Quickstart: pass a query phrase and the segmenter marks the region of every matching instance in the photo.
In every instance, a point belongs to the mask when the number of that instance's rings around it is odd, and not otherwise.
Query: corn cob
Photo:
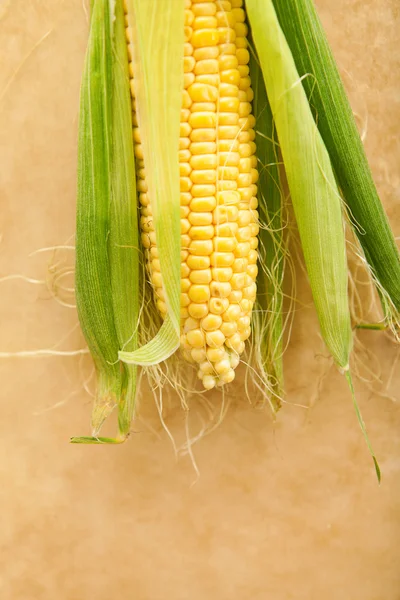
[[[181,248],[181,347],[187,360],[198,365],[198,375],[206,389],[232,381],[247,339],[250,335],[250,317],[256,294],[258,228],[255,143],[254,118],[251,114],[252,91],[250,85],[245,17],[241,0],[211,0],[205,1],[185,0],[184,86],[182,100],[179,153],[180,175]],[[135,46],[126,10],[126,31],[128,46],[133,115],[133,134],[140,208],[141,238],[145,253],[148,274],[154,291],[156,305],[162,318],[166,317],[167,311],[152,215],[152,207],[148,192],[135,99],[134,60]]]

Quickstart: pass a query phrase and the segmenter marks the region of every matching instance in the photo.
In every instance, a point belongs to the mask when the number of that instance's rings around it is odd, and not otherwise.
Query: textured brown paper
[[[356,382],[356,393],[384,476],[379,488],[343,377],[332,368],[320,385],[319,398],[309,410],[296,405],[307,405],[316,397],[318,378],[329,363],[317,332],[313,309],[304,307],[296,315],[291,343],[285,362],[288,399],[274,426],[268,411],[256,411],[243,400],[233,402],[222,425],[192,448],[201,477],[192,485],[197,476],[188,456],[175,461],[171,442],[159,423],[152,396],[147,392],[142,400],[144,419],[137,423],[129,443],[119,447],[70,446],[69,436],[89,433],[90,396],[82,389],[87,357],[16,358],[0,360],[1,423],[0,428],[0,596],[5,600],[103,600],[122,597],[143,600],[292,600],[396,600],[400,599],[400,409],[394,401],[400,382],[398,352],[390,340],[378,332],[366,332],[360,337],[379,361],[367,363],[383,379],[389,386]],[[1,0],[0,5],[0,276],[19,274],[44,279],[51,252],[28,256],[37,249],[71,242],[74,226],[78,92],[88,26],[81,0]],[[317,4],[363,130],[367,129],[365,144],[378,187],[396,235],[400,236],[399,118],[400,114],[398,34],[400,23],[398,0],[318,0]],[[0,282],[0,352],[43,348],[76,349],[84,347],[75,312],[54,302],[45,286],[11,280]],[[166,420],[175,438],[184,440],[185,416],[177,408]],[[299,272],[299,295],[306,306],[311,303],[308,286]]]

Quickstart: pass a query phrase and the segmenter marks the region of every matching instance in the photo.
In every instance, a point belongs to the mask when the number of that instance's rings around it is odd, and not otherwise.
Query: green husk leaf
[[[103,422],[121,398],[122,380],[120,365],[118,361],[118,338],[115,330],[108,249],[110,198],[110,160],[111,145],[110,134],[112,75],[112,39],[109,0],[96,0],[93,10],[88,44],[81,87],[78,151],[78,179],[76,235],[76,297],[79,320],[87,343],[93,358],[98,377],[98,387],[92,414],[93,435],[97,434]]]
[[[113,310],[119,348],[132,351],[137,348],[138,338],[139,298],[140,293],[139,280],[139,245],[135,170],[132,135],[132,115],[123,1],[119,0],[115,3],[114,32],[112,57],[113,61],[112,67],[113,71],[111,136],[112,141],[111,152],[111,195],[109,249]],[[123,436],[128,434],[133,416],[135,403],[137,369],[136,365],[126,365],[124,369],[123,394],[118,407],[119,434]]]
[[[180,0],[160,0],[155,11],[153,3],[140,0],[127,0],[134,42],[134,66],[137,115],[146,170],[146,181],[151,202],[161,273],[169,315],[156,337],[142,348],[132,353],[120,352],[120,360],[138,364],[154,364],[163,360],[172,354],[179,345],[180,327],[180,185],[178,160],[180,117],[183,83],[182,61],[184,38],[184,3]]]
[[[94,445],[103,444],[122,444],[125,440],[125,436],[121,438],[100,437],[88,436],[82,436],[78,437],[73,437],[70,439],[70,443],[77,444],[90,444]]]
[[[369,265],[378,283],[386,316],[390,318],[390,312],[394,313],[394,320],[399,319],[400,303],[400,254],[383,207],[378,195],[364,149],[349,102],[328,42],[312,0],[273,0],[281,26],[291,50],[304,88],[314,110],[317,124],[330,156],[337,179],[349,209],[349,215]]]
[[[347,369],[352,345],[352,338],[347,290],[347,269],[341,201],[327,151],[315,123],[290,51],[278,22],[272,0],[247,0],[246,4],[256,50],[259,58],[279,140],[312,292],[323,338],[338,366]]]
[[[282,313],[283,293],[282,289],[284,265],[282,222],[282,195],[279,168],[278,143],[272,115],[258,58],[251,53],[250,62],[250,75],[254,94],[253,113],[256,120],[256,143],[259,166],[258,196],[260,220],[263,226],[259,231],[261,259],[259,272],[257,278],[257,301],[261,311],[257,325],[253,330],[258,338],[255,342],[260,349],[263,370],[277,397],[281,395],[283,387],[283,322]]]

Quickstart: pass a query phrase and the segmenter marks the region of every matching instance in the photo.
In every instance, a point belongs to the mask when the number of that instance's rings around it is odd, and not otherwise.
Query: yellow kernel
[[[218,124],[221,126],[237,125],[239,120],[239,116],[237,113],[227,112],[229,113],[224,113],[220,112],[218,116]]]
[[[189,148],[190,144],[190,139],[188,138],[179,138],[179,150],[181,150]]]
[[[193,102],[216,102],[218,98],[218,89],[215,87],[207,84],[199,83],[194,82],[187,90]]]
[[[244,330],[239,332],[240,337],[242,341],[243,341],[247,340],[250,336],[251,334],[251,328],[249,327],[245,329]]]
[[[218,185],[219,190],[222,191],[236,191],[237,189],[237,182],[233,180],[219,180]]]
[[[238,136],[238,139],[241,145],[242,144],[248,143],[251,141],[249,132],[244,130],[241,130]]]
[[[249,187],[252,183],[252,177],[251,173],[238,173],[237,182],[238,188],[244,188]]]
[[[180,310],[180,315],[181,319],[185,319],[188,318],[189,314],[187,308],[185,307],[181,307]]]
[[[210,297],[210,288],[208,285],[200,284],[193,284],[190,288],[188,294],[191,301],[196,303],[200,303],[207,302]]]
[[[159,299],[156,300],[156,305],[158,309],[161,314],[166,314],[167,310],[167,306],[165,302]]]
[[[246,279],[246,275],[245,271],[240,273],[236,273],[232,275],[231,282],[230,281],[233,290],[241,290],[245,285]]]
[[[245,11],[241,8],[234,8],[234,5],[231,1],[232,7],[232,14],[234,15],[236,24],[237,23],[244,22],[246,18]],[[240,6],[242,6],[242,1],[240,0]]]
[[[235,249],[238,243],[235,237],[213,237],[214,250],[217,252],[233,252]]]
[[[198,375],[199,379],[203,379],[204,376],[210,376],[215,372],[213,366],[208,360],[202,362],[199,366],[200,367],[198,373]]]
[[[231,223],[227,223],[215,225],[215,235],[218,237],[230,237],[235,236],[238,230],[238,225],[234,222],[229,222]]]
[[[194,240],[190,242],[189,249],[190,253],[199,256],[210,256],[213,252],[213,243],[211,239],[206,240]]]
[[[215,169],[217,166],[217,155],[213,153],[214,154],[202,155],[198,155],[192,156],[190,160],[190,164],[193,169],[197,169],[201,170],[206,169]]]
[[[190,164],[185,162],[186,163],[180,163],[179,168],[179,172],[181,177],[189,177],[192,169],[191,168]]]
[[[186,293],[181,293],[180,296],[180,306],[182,307],[186,307],[190,304],[190,300],[188,294]]]
[[[211,266],[220,268],[221,267],[229,267],[232,265],[235,258],[234,254],[231,252],[213,252],[211,255]]]
[[[181,250],[181,262],[185,262],[187,258],[189,255],[188,251],[184,250]]]
[[[194,184],[191,190],[193,198],[194,197],[206,197],[215,195],[216,191],[216,186],[213,184]]]
[[[239,180],[239,170],[237,167],[229,166],[219,166],[217,169],[218,173],[218,177],[223,180]]]
[[[192,128],[191,127],[188,122],[182,122],[184,123],[180,123],[180,137],[189,137]]]
[[[235,27],[235,31],[238,37],[242,37],[246,38],[248,34],[248,27],[246,23],[242,22],[238,22]]]
[[[219,50],[218,46],[210,46],[212,47],[197,48],[194,50],[193,55],[196,61],[218,58],[219,54]]]
[[[211,282],[212,280],[211,269],[206,269],[202,270],[192,270],[189,277],[190,277],[190,281],[195,284],[207,284]]]
[[[226,310],[223,314],[222,317],[225,322],[236,322],[241,315],[241,309],[239,305],[237,304],[231,304]]]
[[[225,358],[227,354],[225,349],[220,347],[221,348],[208,348],[206,352],[207,359],[212,362],[217,362]]]
[[[214,314],[220,315],[221,314],[228,308],[229,304],[229,300],[225,298],[211,298],[209,304],[210,312]]]
[[[220,40],[220,34],[218,29],[212,28],[205,29],[197,30],[193,31],[191,38],[191,43],[194,49],[195,48],[212,46],[216,46]]]
[[[219,374],[227,373],[231,369],[229,357],[215,363],[214,366],[215,371]]]
[[[242,242],[238,243],[234,251],[234,254],[236,258],[248,257],[249,253],[251,249],[250,244],[249,242]]]
[[[206,358],[206,350],[203,348],[193,348],[191,351],[191,356],[193,360],[197,363],[199,363],[203,362]]]
[[[254,282],[256,278],[258,273],[258,268],[256,264],[251,264],[253,265],[248,265],[246,272],[253,280]]]
[[[236,258],[232,266],[233,272],[236,273],[245,273],[247,272],[248,262],[247,258]]]
[[[248,203],[250,202],[253,197],[253,193],[250,186],[248,186],[243,188],[239,187],[238,191],[240,195],[241,203],[245,203],[243,208],[247,209],[248,210],[250,208]]]
[[[195,348],[200,348],[204,346],[205,344],[205,337],[203,332],[199,329],[195,329],[195,330],[190,331],[186,334],[186,338],[188,343],[191,346]]]
[[[181,206],[187,206],[190,204],[192,197],[190,193],[186,192],[182,192],[181,194],[180,192],[180,202]]]
[[[195,226],[210,225],[212,222],[212,213],[208,212],[191,212],[188,217],[191,224]]]
[[[219,44],[226,44],[234,42],[236,38],[236,33],[234,29],[229,27],[218,27],[217,31],[219,36]]]
[[[184,73],[183,80],[183,85],[184,89],[186,89],[191,85],[193,84],[195,80],[195,76],[194,73],[190,72],[188,73]]]
[[[194,19],[193,26],[193,30],[212,28],[216,28],[217,26],[217,18],[213,16],[198,16]]]
[[[219,224],[223,223],[236,221],[238,214],[238,210],[236,205],[232,204],[224,205],[219,205],[213,212],[213,221],[215,224]]]
[[[258,259],[258,253],[254,250],[252,248],[248,254],[247,259],[249,264],[256,264]]]
[[[227,338],[225,343],[227,347],[232,349],[236,351],[239,355],[240,354],[242,353],[244,348],[244,344],[243,344],[239,333],[234,333],[231,337]]]
[[[252,166],[251,163],[251,158],[241,158],[239,164],[239,169],[240,173],[251,173]]]
[[[237,98],[238,96],[239,91],[237,86],[236,85],[228,84],[230,83],[221,82],[219,88],[219,93],[220,97],[232,97]]]
[[[199,329],[200,324],[200,320],[190,317],[185,320],[183,331],[186,333],[192,330]]]
[[[195,112],[190,115],[189,122],[190,126],[194,129],[204,129],[216,127],[217,122],[217,118],[216,113],[212,112]]]
[[[196,78],[196,83],[203,85],[206,85],[215,86],[216,90],[218,88],[220,81],[220,75],[218,74],[206,74],[202,75],[197,75]]]
[[[143,152],[143,148],[141,144],[136,144],[134,147],[134,153],[136,158],[139,159],[143,159],[144,157]],[[138,187],[139,191],[143,191],[146,192],[147,190],[147,186],[146,189],[141,190]]]
[[[254,282],[249,286],[245,287],[243,290],[243,297],[244,299],[255,300],[256,296],[256,292],[257,288],[256,289],[256,285]]]
[[[218,135],[219,139],[231,140],[235,139],[238,135],[239,133],[239,129],[240,129],[238,125],[230,125],[228,126],[218,126]]]
[[[216,206],[216,200],[215,196],[205,196],[201,197],[195,198],[191,201],[190,206],[191,211],[196,212],[209,212],[213,211]]]
[[[222,298],[228,298],[232,290],[229,282],[225,282],[213,281],[210,284],[210,291],[212,296],[215,297]]]
[[[216,112],[217,108],[217,104],[214,102],[194,102],[191,107],[191,113],[196,112]]]
[[[181,278],[188,278],[190,273],[190,270],[186,263],[181,263]]]
[[[212,184],[216,182],[217,173],[214,169],[210,170],[193,170],[190,176],[192,183],[197,184]]]
[[[259,242],[257,237],[252,237],[250,240],[250,246],[252,250],[256,250],[258,247]]]
[[[190,315],[194,318],[200,319],[204,317],[208,314],[208,304],[206,303],[191,303],[188,307],[188,311]]]
[[[244,330],[248,328],[250,325],[250,318],[249,316],[246,316],[239,318],[237,322],[237,325],[239,332]]]
[[[214,59],[206,59],[197,61],[193,72],[197,75],[210,74],[215,74],[219,72],[219,65],[218,60]]]
[[[217,199],[218,203],[219,206],[223,205],[227,206],[228,205],[234,205],[238,204],[240,200],[240,196],[238,192],[236,191],[231,191],[227,190],[229,191],[219,191],[217,195]]]
[[[247,77],[249,74],[250,70],[248,65],[239,65],[238,67],[238,71],[240,75],[240,77]],[[249,87],[248,89],[250,89]]]
[[[190,146],[190,152],[195,155],[216,153],[216,151],[217,147],[215,142],[206,141],[204,142],[200,142],[192,143]]]
[[[256,237],[259,233],[259,227],[258,223],[251,223],[250,226],[250,232],[252,237]]]
[[[240,227],[237,232],[236,235],[236,239],[237,239],[239,243],[251,241],[250,240],[252,236],[250,226],[246,226],[244,227]]]
[[[189,269],[196,270],[201,270],[206,269],[210,267],[210,257],[208,256],[203,256],[189,255],[187,259],[187,264],[189,268]]]
[[[187,110],[191,107],[192,103],[192,100],[187,90],[184,89],[182,93],[182,110]]]
[[[150,203],[150,199],[147,193],[140,193],[139,196],[139,200],[142,206],[148,206]]]
[[[250,300],[246,299],[242,299],[240,303],[240,305],[242,309],[243,312],[246,313],[250,312],[252,308],[252,303]]]
[[[218,315],[213,314],[209,314],[204,318],[202,319],[200,325],[203,330],[208,331],[213,331],[219,329],[222,324],[222,318]]]
[[[192,185],[192,182],[190,178],[188,177],[181,177],[180,180],[180,191],[183,192],[187,192],[191,189]]]
[[[218,140],[218,151],[221,152],[228,152],[239,151],[240,145],[238,140],[236,139],[227,139],[225,140]]]
[[[221,374],[219,380],[219,385],[222,385],[230,383],[235,379],[235,371],[231,368],[230,370]]]
[[[216,5],[214,1],[206,0],[192,0],[192,4],[191,9],[194,15],[199,16],[214,15],[217,11]]]
[[[206,333],[206,341],[208,345],[212,348],[218,348],[222,346],[223,345],[225,341],[225,337],[221,331],[219,330],[218,330]]]
[[[207,226],[192,226],[190,229],[190,237],[194,240],[212,240],[214,236],[214,225],[209,225]],[[188,220],[189,226],[190,224]]]
[[[239,86],[241,79],[238,69],[231,69],[223,71],[220,74],[220,81],[224,83],[230,84],[235,86]]]
[[[220,55],[235,55],[236,53],[236,47],[235,43],[222,43],[219,45]]]
[[[220,167],[221,166],[238,166],[240,161],[240,157],[238,152],[232,152],[234,151],[230,152],[222,152],[218,153],[218,158]]]
[[[221,282],[230,282],[233,275],[233,273],[232,268],[228,267],[223,267],[221,268],[213,268],[212,271],[212,278],[214,281]]]
[[[143,247],[147,249],[150,248],[151,242],[150,243],[150,238],[148,234],[142,233],[141,236],[141,242]]]
[[[248,210],[239,210],[238,213],[237,218],[237,222],[239,226],[239,227],[243,227],[249,225],[252,221],[253,220],[251,212]]]
[[[191,10],[185,9],[184,14],[184,21],[185,25],[191,26],[193,22],[194,18],[194,16]],[[190,8],[190,3],[189,6]]]
[[[188,232],[191,227],[191,225],[188,219],[181,219],[181,234],[184,234]]]
[[[219,10],[216,15],[217,19],[217,23],[218,27],[230,27],[234,28],[236,24],[236,22],[234,16],[231,11],[228,12],[224,10]],[[220,5],[217,7],[220,8]]]
[[[216,138],[216,129],[209,128],[205,129],[195,129],[191,131],[190,138],[191,142],[213,142]]]
[[[236,40],[236,47],[239,48],[247,48],[248,44],[247,39],[242,37],[237,37]]]
[[[226,337],[230,337],[236,333],[238,328],[237,323],[234,321],[230,322],[225,322],[221,325],[220,329],[222,332]]]
[[[161,273],[157,272],[153,272],[155,273],[152,273],[152,283],[154,287],[158,288],[162,286],[162,280]]]
[[[210,390],[214,388],[216,384],[216,380],[214,376],[212,375],[204,375],[204,377],[202,377],[202,383],[204,387],[206,390]]]
[[[238,61],[235,55],[224,54],[226,55],[220,55],[218,61],[219,59],[219,65],[220,71],[224,71],[228,70],[235,69],[238,67]]]

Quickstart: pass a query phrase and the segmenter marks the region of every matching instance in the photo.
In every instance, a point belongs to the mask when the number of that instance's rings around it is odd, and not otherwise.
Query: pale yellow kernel
[[[217,165],[217,154],[209,154],[207,155],[198,155],[192,156],[190,160],[190,164],[192,168],[197,170],[212,169],[216,169]]]
[[[228,139],[224,140],[218,140],[218,151],[221,152],[231,152],[235,151],[235,152],[239,151],[239,149],[240,145],[238,140],[236,139]]]
[[[237,167],[229,166],[220,166],[217,168],[218,176],[219,178],[223,180],[236,180],[238,183],[239,186],[239,181],[240,177],[239,170]]]
[[[188,138],[179,138],[179,150],[181,150],[189,148],[190,144],[190,139]]]
[[[225,343],[227,347],[232,349],[241,354],[240,350],[242,341],[239,333],[234,333],[233,335],[228,338],[227,338]]]
[[[199,256],[210,256],[213,252],[213,243],[211,239],[206,240],[194,240],[190,242],[189,249],[190,253]]]
[[[203,332],[199,329],[195,329],[193,330],[188,332],[186,336],[186,337],[188,344],[194,348],[202,348],[205,344],[205,337]]]
[[[236,247],[234,253],[236,258],[248,257],[251,247],[249,242],[239,242]]]
[[[222,298],[228,298],[232,290],[230,283],[228,282],[212,281],[210,284],[210,291],[212,296],[215,297]]]
[[[222,82],[219,87],[219,93],[220,97],[232,97],[237,98],[238,96],[238,91],[239,93],[238,86],[227,83]]]
[[[185,262],[188,256],[189,256],[189,252],[186,250],[181,250],[181,254],[180,252],[181,258],[181,262]]]
[[[184,56],[189,56],[193,54],[193,48],[192,44],[187,41],[187,38],[184,44]],[[186,37],[186,33],[191,33],[187,30],[186,29],[185,35]]]
[[[232,191],[226,190],[228,191],[219,191],[217,194],[217,201],[219,206],[223,205],[225,206],[232,205],[236,205],[238,204],[240,200],[240,196],[238,192],[236,191]]]
[[[212,271],[212,278],[214,281],[223,282],[230,282],[231,278],[232,278],[233,272],[231,268],[229,267],[223,267],[219,268],[213,268]]]
[[[251,173],[238,173],[237,181],[238,187],[238,189],[243,188],[249,187],[252,183],[252,177]]]
[[[231,237],[236,235],[238,229],[238,225],[234,222],[229,222],[231,223],[227,223],[215,225],[215,235],[218,237]]]
[[[224,113],[220,112],[218,116],[218,122],[219,126],[222,126],[237,125],[239,120],[239,116],[237,113],[227,112],[229,113]]]
[[[202,256],[190,255],[190,253],[186,261],[189,268],[189,269],[194,270],[201,270],[206,269],[210,267],[210,257],[208,256]]]
[[[242,341],[243,341],[247,340],[250,336],[251,334],[251,328],[249,327],[243,330],[244,331],[239,331],[239,335],[240,335]]]
[[[233,272],[236,273],[245,273],[247,272],[248,262],[247,258],[236,258],[232,266]]]
[[[190,97],[193,102],[216,102],[218,98],[218,89],[211,85],[194,82],[187,90]]]
[[[189,119],[189,123],[192,129],[200,129],[215,128],[217,124],[217,117],[216,113],[212,112],[195,112],[191,114]]]
[[[186,263],[181,263],[181,278],[188,278],[190,273],[190,270]]]
[[[180,202],[181,206],[187,206],[190,204],[192,197],[193,196],[189,193],[187,192],[184,192],[180,193]]]
[[[182,122],[184,123],[180,123],[180,137],[189,137],[192,128],[188,122]]]
[[[186,163],[180,163],[179,168],[179,173],[181,177],[189,177],[192,169],[189,163],[185,162]]]
[[[250,144],[246,143],[241,143],[239,149],[239,153],[242,158],[247,158],[252,156],[252,152],[251,149]]]
[[[242,131],[241,130],[238,136],[238,140],[240,144],[245,144],[250,142],[251,141],[249,132],[245,130]]]
[[[259,233],[259,227],[258,223],[251,223],[250,226],[250,232],[252,237],[256,237]]]
[[[193,22],[194,18],[193,12],[191,10],[185,9],[184,14],[184,24],[187,26],[191,26]],[[189,6],[190,8],[190,3]]]
[[[259,242],[257,237],[252,237],[250,240],[250,246],[252,250],[256,250],[258,247]]]
[[[228,42],[230,43],[221,43],[219,46],[220,55],[235,55],[236,53],[236,47],[235,43]]]
[[[183,85],[184,89],[186,89],[191,85],[193,84],[195,80],[195,76],[194,73],[190,72],[188,73],[184,73],[183,80]]]
[[[181,234],[184,234],[188,232],[191,227],[191,225],[188,219],[181,219]]]
[[[200,319],[204,317],[208,314],[208,304],[206,303],[191,303],[188,307],[188,311],[190,316],[194,318]]]
[[[212,278],[211,269],[203,269],[201,270],[192,270],[189,277],[191,283],[196,284],[207,284],[211,282]]]
[[[252,198],[253,198],[253,194],[251,189],[248,185],[248,187],[239,187],[238,189],[239,195],[240,193],[241,204],[243,204],[243,207],[239,207],[239,209],[244,209],[248,210],[250,208],[249,204]]]
[[[256,292],[257,288],[256,289],[256,285],[254,282],[249,286],[244,288],[243,291],[243,297],[244,299],[255,300],[256,296]]]
[[[222,347],[226,339],[224,335],[220,330],[215,330],[217,331],[208,332],[205,337],[207,343],[210,348],[217,348]]]
[[[204,29],[208,29],[216,28],[217,26],[217,18],[213,16],[196,16],[196,17],[193,22],[192,26],[194,30]]]
[[[230,322],[225,322],[221,325],[220,329],[222,332],[227,338],[230,337],[236,333],[238,328],[237,323],[234,321]]]
[[[214,225],[209,225],[207,226],[192,226],[190,229],[190,237],[194,240],[212,240],[214,236]],[[190,224],[188,220],[189,226]]]
[[[253,265],[248,265],[246,272],[253,280],[254,282],[256,278],[258,273],[258,268],[256,264],[251,264]]]
[[[219,152],[218,155],[218,161],[220,166],[238,166],[240,161],[240,156],[238,152],[232,152]]]
[[[192,32],[191,39],[191,43],[194,49],[195,48],[213,46],[217,45],[221,38],[219,30],[219,29],[211,28],[207,29],[196,30]]]
[[[203,379],[204,376],[209,376],[215,373],[213,365],[208,361],[206,360],[199,365],[199,369],[198,374],[199,379]]]
[[[207,358],[207,359],[213,363],[217,362],[225,358],[226,358],[227,354],[226,350],[222,347],[219,348],[208,348],[206,352]]]
[[[192,330],[199,329],[200,325],[200,321],[191,317],[188,317],[185,322],[184,324],[184,328],[183,329],[184,333],[187,333]]]
[[[218,27],[217,30],[219,37],[219,41],[218,39],[219,44],[229,44],[235,41],[236,39],[236,33],[234,29],[230,27]]]
[[[214,366],[215,371],[220,375],[229,371],[230,371],[231,367],[229,358],[225,358],[215,363]]]
[[[246,242],[250,242],[252,235],[250,226],[246,226],[244,227],[240,227],[237,232],[236,235],[236,239],[237,239],[239,243]]]
[[[208,212],[191,212],[188,217],[191,224],[195,226],[211,225],[212,221],[212,213]]]
[[[192,170],[190,177],[193,184],[214,184],[217,179],[217,174],[215,169],[210,169],[206,170]]]
[[[219,191],[236,191],[237,189],[237,182],[234,180],[219,180],[218,183],[218,187]]]
[[[151,232],[147,234],[149,236],[150,242],[152,245],[156,245],[156,236],[154,231],[151,231]]]
[[[180,112],[180,121],[183,122],[188,121],[189,115],[190,117],[190,112],[189,108],[182,108]],[[188,97],[189,95],[187,93],[185,90],[185,93]],[[191,103],[191,100],[189,96],[190,103]]]
[[[191,351],[191,356],[193,360],[197,363],[201,363],[201,362],[205,361],[206,357],[207,357],[205,348],[193,348]]]
[[[219,57],[219,47],[217,46],[213,46],[209,47],[201,48],[196,48],[193,53],[193,57],[194,57],[196,61],[211,59],[214,59]]]
[[[218,383],[221,385],[227,384],[232,382],[235,378],[235,371],[231,368],[230,370],[221,374]]]
[[[230,10],[229,12],[222,10],[220,10],[216,14],[217,22],[218,27],[229,27],[234,28],[236,24],[236,21],[232,12]],[[220,5],[218,5],[218,8],[220,9]]]
[[[214,388],[216,385],[216,380],[214,376],[210,375],[204,375],[204,376],[202,379],[202,383],[204,387],[206,390],[210,390]]]
[[[250,264],[256,264],[258,259],[258,253],[254,250],[250,250],[250,251],[247,256],[248,262]]]
[[[219,315],[221,314],[228,308],[229,304],[229,300],[225,298],[211,298],[209,304],[209,308],[211,313]]]
[[[215,237],[213,238],[214,250],[217,252],[232,252],[234,251],[236,247],[238,242],[237,242],[236,238],[232,237],[228,238],[229,237]]]
[[[250,300],[246,299],[242,299],[240,305],[244,313],[248,313],[251,311],[252,307],[252,303]]]
[[[220,75],[218,74],[206,74],[202,75],[197,75],[196,78],[196,83],[203,85],[206,85],[215,86],[216,90],[218,88],[220,81]]]
[[[220,74],[220,81],[224,83],[229,84],[236,86],[239,86],[241,79],[240,74],[238,69],[230,69],[228,70],[222,71]]]
[[[207,128],[209,129],[193,129],[190,135],[191,142],[213,142],[216,138],[216,129]]]
[[[190,303],[190,299],[188,294],[186,293],[181,293],[180,296],[180,306],[183,307],[187,307]]]
[[[151,260],[154,259],[158,259],[159,257],[159,251],[157,247],[152,247],[149,252],[149,253]],[[158,263],[159,265],[159,260]],[[158,270],[160,270],[159,268]]]
[[[235,273],[232,277],[230,282],[233,290],[241,290],[245,285],[246,278],[245,277],[246,273],[242,272],[243,273]]]
[[[190,148],[190,152],[194,155],[207,154],[211,154],[216,152],[217,147],[215,142],[206,141],[202,141],[202,142],[191,143]]]
[[[222,324],[222,320],[221,316],[214,314],[208,314],[206,317],[201,320],[200,325],[201,328],[206,331],[213,331],[219,329]]]
[[[216,112],[217,108],[217,103],[213,102],[194,102],[191,107],[191,113],[196,112]]]
[[[239,226],[239,227],[243,227],[249,225],[252,221],[253,220],[251,212],[248,210],[239,210],[238,213],[237,218],[237,222]]]
[[[218,126],[218,135],[219,139],[232,140],[236,138],[237,138],[240,129],[238,125],[231,125],[229,126]]]
[[[154,230],[153,217],[151,216],[149,217],[141,216],[140,221],[141,228],[143,232],[147,233]]]
[[[202,196],[204,197],[193,198],[190,204],[191,211],[196,212],[211,212],[215,209],[217,202],[215,196]]]
[[[249,316],[246,316],[239,318],[237,322],[237,327],[239,331],[240,332],[246,329],[250,326],[250,318]]]
[[[153,258],[150,263],[150,267],[152,272],[160,272],[161,270],[160,262],[158,258]],[[151,250],[153,251],[153,247]]]
[[[236,322],[241,315],[241,309],[239,305],[237,304],[231,304],[222,315],[223,321],[228,322]]]
[[[197,75],[212,74],[217,74],[219,71],[219,64],[217,59],[206,59],[197,61],[193,72]]]
[[[219,224],[223,223],[236,221],[238,216],[238,210],[235,204],[227,204],[217,206],[213,213],[213,221],[215,224]]]
[[[232,353],[230,356],[230,360],[232,369],[236,369],[240,362],[240,359],[238,355]]]
[[[229,267],[233,264],[235,257],[233,252],[213,252],[211,255],[211,266],[219,268],[224,267]]]
[[[185,307],[181,307],[180,310],[180,317],[181,319],[185,319],[188,318],[189,314],[187,308]]]

